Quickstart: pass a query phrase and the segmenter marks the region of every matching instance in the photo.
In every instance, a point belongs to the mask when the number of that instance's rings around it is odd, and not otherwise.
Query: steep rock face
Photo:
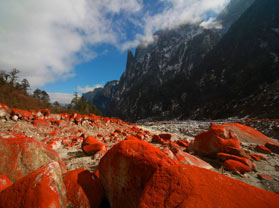
[[[138,45],[134,56],[130,50],[128,53],[126,69],[121,78],[118,86],[107,109],[111,110],[110,115],[112,115],[131,120],[136,120],[149,117],[157,118],[168,117],[168,118],[180,116],[182,114],[189,116],[189,112],[198,105],[200,101],[196,96],[200,89],[196,85],[196,81],[197,73],[194,73],[210,51],[212,51],[224,34],[228,29],[254,1],[232,0],[224,10],[217,18],[217,22],[222,25],[222,29],[206,29],[198,24],[190,25],[184,25],[171,30],[165,29],[154,34],[155,41],[147,46],[143,45]],[[97,103],[92,102],[98,107]]]
[[[168,116],[168,111],[175,110],[178,106],[180,101],[176,98],[170,99],[172,93],[169,88],[165,89],[164,85],[177,77],[184,77],[185,79],[191,76],[194,66],[201,62],[207,53],[214,47],[221,37],[217,30],[207,30],[197,25],[184,25],[177,29],[160,31],[155,33],[156,41],[152,44],[146,47],[140,45],[136,50],[135,56],[128,52],[127,66],[125,71],[120,80],[119,86],[116,91],[114,97],[114,112],[121,117],[131,119],[137,119],[144,118],[148,116],[162,116],[162,114]]]
[[[279,106],[275,99],[278,99],[278,90],[272,89],[278,85],[279,71],[279,12],[279,2],[275,0],[265,1],[257,0],[232,26],[228,32],[211,52],[207,55],[192,79],[196,84],[197,94],[200,105],[197,114],[215,118],[225,117],[233,115],[247,115],[267,117],[278,117],[278,111],[274,110]],[[263,98],[263,94],[267,95],[263,102],[258,100],[257,95]],[[266,93],[268,88],[271,93]]]
[[[108,107],[109,106],[110,106],[111,101],[117,87],[118,87],[119,81],[114,80],[114,81],[107,82],[104,87],[102,87],[94,89],[94,91],[85,93],[82,95],[84,99],[95,105],[97,108],[101,110],[104,115],[105,115],[109,114],[110,110]]]
[[[252,5],[255,1],[256,0],[232,0],[222,12],[218,15],[217,20],[222,26],[222,33],[226,33],[234,22],[240,17],[242,13]]]

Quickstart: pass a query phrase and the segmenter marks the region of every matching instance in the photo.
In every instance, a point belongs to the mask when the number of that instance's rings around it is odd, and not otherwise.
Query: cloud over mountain
[[[42,86],[48,83],[69,78],[75,76],[74,68],[77,64],[94,59],[99,54],[92,47],[97,46],[104,43],[113,45],[118,48],[124,50],[130,47],[134,47],[142,41],[152,41],[152,35],[154,31],[164,28],[171,28],[187,22],[195,22],[204,18],[208,11],[218,12],[229,0],[183,0],[157,0],[163,7],[159,10],[151,10],[146,7],[148,1],[142,0],[81,0],[77,1],[69,0],[42,0],[38,1],[34,0],[26,0],[23,2],[19,0],[12,0],[0,2],[0,68],[8,70],[12,68],[20,69],[22,77],[26,77],[30,82],[33,87]],[[131,38],[128,34],[132,24],[140,30],[135,32]]]

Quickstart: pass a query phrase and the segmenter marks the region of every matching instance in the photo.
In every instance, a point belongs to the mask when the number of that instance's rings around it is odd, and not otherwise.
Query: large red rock
[[[263,145],[267,143],[267,142],[279,145],[279,143],[272,139],[266,136],[260,132],[255,129],[254,128],[243,125],[236,123],[226,123],[222,125],[226,130],[230,130],[234,132],[238,137],[240,142],[254,143]]]
[[[102,201],[104,196],[104,192],[99,178],[96,174],[90,172],[84,168],[83,168],[75,170],[71,171],[70,171],[64,174],[63,176],[63,180],[66,188],[67,194],[67,206],[70,207],[77,208],[81,207],[86,208],[95,207],[99,207]]]
[[[100,173],[100,178],[105,190],[105,194],[109,201],[112,208],[123,208],[127,207],[132,208],[149,208],[162,207],[171,208],[176,207],[180,208],[197,207],[205,207],[242,208],[253,207],[258,208],[277,207],[279,202],[279,197],[277,194],[263,190],[225,176],[210,170],[190,165],[181,165],[172,160],[159,150],[146,142],[134,140],[127,140],[114,145],[101,160],[99,167]]]
[[[20,207],[25,208],[34,207],[47,208],[54,207],[58,208],[62,207],[66,207],[66,194],[65,187],[63,183],[61,170],[59,164],[54,161],[47,164],[41,168],[32,172],[29,174],[23,177],[7,188],[1,192],[0,197],[0,207],[11,208],[16,208]]]
[[[0,175],[0,192],[7,188],[8,187],[13,184],[10,180],[9,178],[4,175]]]
[[[53,160],[58,161],[63,171],[65,171],[65,165],[61,161],[57,153],[53,150],[49,148],[44,144],[31,138],[29,138],[22,136],[13,135],[12,137],[6,137],[4,138],[0,136],[0,174],[6,175],[10,180],[14,182],[20,178],[41,167],[47,163]]]
[[[195,151],[197,153],[203,155],[215,155],[220,152],[231,152],[232,149],[240,149],[240,145],[238,139],[238,138],[232,131],[228,130],[225,129],[222,125],[216,124],[212,124],[209,130],[200,134],[196,136],[194,142],[191,144],[190,149]]]
[[[163,165],[174,165],[179,163],[171,159],[159,149],[148,143],[137,139],[123,141],[113,146],[101,160],[99,164],[100,178],[105,191],[106,196],[109,201],[112,208],[117,207],[136,207],[140,204],[140,199],[146,183],[150,180],[156,169]]]

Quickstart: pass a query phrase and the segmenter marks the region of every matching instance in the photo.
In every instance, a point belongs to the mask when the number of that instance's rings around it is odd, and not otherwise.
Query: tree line
[[[0,72],[0,86],[2,89],[6,88],[5,92],[0,90],[0,102],[3,102],[6,104],[13,105],[13,102],[6,103],[4,102],[10,99],[14,99],[15,95],[17,95],[16,103],[15,106],[10,107],[16,107],[21,108],[20,102],[19,100],[24,97],[25,98],[22,102],[29,102],[25,100],[34,99],[31,101],[37,100],[39,104],[37,104],[43,108],[47,107],[54,113],[70,113],[89,114],[102,115],[101,111],[94,105],[85,100],[76,93],[75,93],[73,98],[70,104],[65,105],[61,105],[57,100],[51,104],[50,97],[46,91],[37,88],[31,94],[31,88],[29,82],[26,78],[19,80],[19,76],[20,72],[18,69],[13,69],[9,72],[2,70]],[[13,93],[13,97],[9,96],[11,91],[17,91],[17,94]],[[28,103],[24,103],[26,104],[22,106],[28,105]],[[29,106],[32,106],[31,102]],[[21,107],[24,109],[27,107]]]

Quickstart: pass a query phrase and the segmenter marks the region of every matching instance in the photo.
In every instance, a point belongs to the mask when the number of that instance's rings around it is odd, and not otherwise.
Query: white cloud
[[[91,87],[87,85],[84,87],[77,86],[79,87],[77,88],[79,93],[84,93],[92,91],[97,88],[104,87],[102,85],[98,84],[96,85],[92,87]]]
[[[121,48],[122,50],[126,50],[130,47],[134,47],[143,42],[147,44],[154,40],[153,33],[161,29],[171,29],[183,24],[193,23],[197,23],[202,21],[206,17],[208,12],[215,12],[217,13],[221,11],[230,0],[159,0],[167,5],[164,10],[160,13],[153,15],[146,14],[143,19],[143,34],[140,35],[138,34],[135,40],[124,43]],[[214,24],[211,22],[211,26]]]
[[[112,20],[106,16],[109,14],[116,14],[120,12],[134,13],[141,9],[142,5],[140,0],[42,0],[9,0],[0,2],[0,68],[6,69],[17,68],[22,72],[21,76],[27,78],[33,87],[42,86],[47,83],[57,81],[57,79],[66,78],[73,75],[72,69],[77,63],[90,60],[98,55],[94,52],[88,52],[88,46],[101,43],[117,44],[118,34],[112,30]]]
[[[48,93],[50,97],[50,99],[52,103],[56,101],[57,101],[61,104],[69,104],[73,98],[74,97],[73,94],[65,93],[61,93],[58,92],[54,93]]]
[[[157,30],[167,28],[172,28],[184,23],[191,23],[200,21],[208,11],[219,11],[225,4],[229,0],[159,0],[167,6],[159,13],[150,15],[148,11],[144,11],[143,0],[39,0],[1,0],[0,5],[0,68],[5,69],[18,68],[21,72],[21,76],[27,78],[33,88],[42,86],[47,83],[54,82],[60,79],[66,79],[75,75],[73,69],[76,64],[94,59],[98,54],[90,47],[104,43],[111,44],[123,50],[136,46],[142,42],[149,43],[153,41],[153,33]],[[130,37],[127,41],[128,34],[123,27],[127,22],[141,28],[143,32],[136,32],[134,39]]]

